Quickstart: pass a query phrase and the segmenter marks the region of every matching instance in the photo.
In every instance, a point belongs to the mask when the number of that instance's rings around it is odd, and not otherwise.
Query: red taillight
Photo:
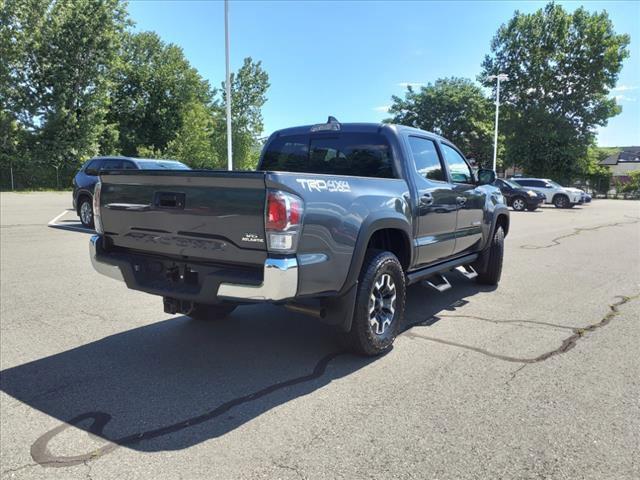
[[[267,202],[265,216],[265,227],[267,238],[267,248],[271,251],[275,251],[279,253],[295,253],[300,232],[304,210],[304,205],[302,199],[295,195],[281,191],[273,190],[267,192]]]
[[[268,193],[267,201],[266,218],[265,226],[267,230],[283,231],[293,226],[298,226],[301,222],[303,210],[302,202],[299,198],[284,192],[276,191]]]
[[[284,230],[287,225],[287,210],[285,198],[277,193],[269,193],[268,196],[267,208],[266,229],[271,230]]]
[[[292,198],[290,203],[289,210],[290,208],[289,215],[289,221],[291,225],[298,225],[301,223],[302,213],[302,203],[298,199]]]

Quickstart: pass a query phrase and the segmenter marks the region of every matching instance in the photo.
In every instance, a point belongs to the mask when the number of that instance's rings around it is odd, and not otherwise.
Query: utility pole
[[[231,103],[230,65],[229,54],[229,38],[228,15],[228,0],[225,0],[224,4],[225,24],[225,48],[226,70],[226,113],[227,135],[227,146],[228,170],[233,170],[232,159],[232,138]]]
[[[496,172],[497,154],[498,132],[499,109],[500,95],[500,82],[510,80],[506,74],[499,73],[501,74],[488,76],[487,78],[490,80],[497,80],[496,95],[495,125],[494,140],[493,161],[492,165],[492,169]]]

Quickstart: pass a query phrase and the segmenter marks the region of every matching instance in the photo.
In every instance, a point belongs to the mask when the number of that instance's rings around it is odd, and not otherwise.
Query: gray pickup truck
[[[265,144],[257,171],[146,171],[140,170],[102,171],[94,195],[96,235],[90,240],[91,260],[96,271],[125,282],[128,288],[162,296],[166,313],[181,313],[196,319],[213,320],[228,316],[238,305],[269,301],[314,316],[337,327],[353,351],[374,356],[389,350],[403,322],[406,285],[420,281],[441,291],[451,286],[441,274],[453,269],[484,284],[497,285],[501,275],[504,239],[509,229],[509,213],[500,190],[492,186],[496,173],[487,169],[474,173],[462,153],[450,142],[432,133],[399,125],[354,123],[341,125],[332,116],[327,123],[275,131]]]

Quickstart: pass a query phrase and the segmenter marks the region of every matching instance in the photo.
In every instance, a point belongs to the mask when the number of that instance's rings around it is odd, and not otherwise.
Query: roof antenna
[[[333,116],[329,116],[327,122],[328,123],[339,123],[337,119]]]

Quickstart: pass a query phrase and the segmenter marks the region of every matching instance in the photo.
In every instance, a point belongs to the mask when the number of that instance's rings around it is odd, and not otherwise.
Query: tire
[[[539,206],[530,206],[526,208],[528,209],[527,210],[531,212],[536,211],[538,207]]]
[[[570,208],[569,205],[571,205],[567,196],[565,195],[559,194],[561,195],[556,195],[553,199],[553,204],[554,204],[556,208]]]
[[[94,228],[94,220],[92,200],[90,197],[85,196],[81,198],[78,208],[78,212],[80,220],[83,226],[87,228]]]
[[[523,211],[527,208],[526,205],[526,200],[522,197],[515,197],[512,202],[512,208],[516,211]]]
[[[489,255],[486,271],[478,272],[477,282],[484,285],[498,285],[501,277],[504,253],[504,232],[503,228],[499,226],[496,230],[492,239],[491,246],[482,255]]]
[[[371,250],[366,256],[360,274],[353,319],[351,329],[345,336],[348,348],[355,353],[367,356],[374,356],[382,354],[390,350],[403,321],[406,298],[405,276],[401,265],[396,256],[390,252],[377,250]]]
[[[193,310],[187,315],[193,319],[200,321],[214,322],[225,318],[229,315],[236,309],[237,305],[232,303],[223,303],[212,305],[204,304],[195,304]]]

